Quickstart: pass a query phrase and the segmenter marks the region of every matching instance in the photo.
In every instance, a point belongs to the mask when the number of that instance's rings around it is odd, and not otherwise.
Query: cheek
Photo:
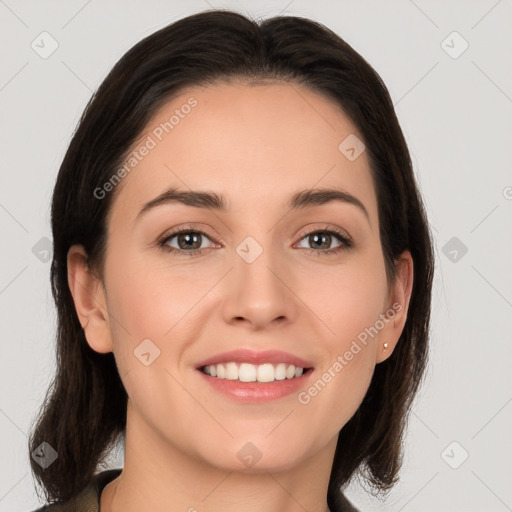
[[[314,287],[309,287],[308,297],[305,301],[322,321],[324,335],[319,338],[325,357],[313,384],[299,400],[302,404],[309,405],[321,416],[326,414],[324,421],[328,421],[329,414],[333,413],[341,426],[350,419],[361,403],[369,386],[375,367],[375,355],[378,348],[378,334],[372,330],[384,309],[387,292],[387,285],[383,259],[376,254],[353,265],[330,270],[327,274],[316,275]]]
[[[183,321],[187,322],[192,310],[205,290],[208,279],[201,281],[200,276],[193,276],[189,271],[185,274],[174,269],[165,268],[160,265],[150,265],[145,262],[136,260],[124,267],[120,265],[111,270],[109,285],[113,291],[109,303],[109,308],[125,327],[132,337],[141,340],[146,338],[153,339],[157,343],[171,336],[174,329],[178,330],[180,325]],[[202,288],[198,285],[202,282]]]
[[[191,408],[194,403],[190,396],[177,382],[181,380],[178,367],[190,340],[195,339],[198,324],[194,306],[209,287],[207,278],[195,275],[191,280],[190,271],[186,274],[164,267],[160,264],[150,265],[141,259],[134,258],[120,261],[108,269],[108,305],[111,316],[110,326],[113,338],[115,358],[121,378],[132,403],[156,428],[157,416],[162,416],[161,411],[180,410],[185,407]],[[143,357],[147,352],[146,364]]]
[[[307,277],[303,287],[305,301],[317,315],[327,329],[323,329],[327,334],[326,339],[330,340],[331,350],[346,350],[351,341],[367,328],[374,325],[380,314],[384,312],[387,293],[387,283],[383,258],[378,254],[371,253],[364,258],[354,258],[352,265],[325,268],[321,273],[317,273],[312,277]]]

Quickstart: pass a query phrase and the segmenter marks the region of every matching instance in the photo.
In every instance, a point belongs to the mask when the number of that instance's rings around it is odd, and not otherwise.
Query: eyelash
[[[347,250],[353,247],[353,241],[345,234],[336,228],[328,228],[318,229],[307,233],[301,237],[300,242],[305,238],[314,234],[325,234],[334,235],[342,243],[338,248],[324,250],[306,249],[309,252],[314,254],[318,257],[323,256],[334,255]],[[174,253],[175,256],[182,257],[180,256],[189,257],[199,255],[210,248],[197,249],[189,250],[177,249],[173,247],[169,247],[167,244],[170,240],[181,233],[193,233],[203,235],[208,238],[211,239],[209,235],[202,231],[197,229],[192,229],[189,227],[184,227],[174,230],[172,233],[168,234],[158,242],[158,246],[170,253]]]

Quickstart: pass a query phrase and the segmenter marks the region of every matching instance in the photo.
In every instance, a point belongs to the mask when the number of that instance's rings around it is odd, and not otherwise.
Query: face
[[[88,284],[97,306],[84,307],[75,286],[73,295],[90,346],[98,352],[113,351],[128,396],[131,421],[153,436],[163,449],[177,449],[211,465],[230,470],[242,468],[248,456],[260,458],[253,470],[283,469],[298,464],[317,453],[334,449],[338,432],[357,410],[368,388],[376,365],[390,355],[403,327],[412,277],[410,256],[403,256],[409,265],[395,284],[387,282],[379,230],[377,199],[365,150],[354,160],[354,136],[363,139],[348,117],[331,101],[303,86],[284,84],[250,86],[226,85],[188,89],[162,107],[133,147],[138,155],[118,186],[108,220],[108,238],[102,283]],[[215,201],[196,196],[177,201],[176,192],[214,194]],[[316,189],[330,189],[333,193],[315,196]],[[254,377],[274,382],[240,382]],[[231,378],[205,375],[205,371]],[[70,251],[70,267],[73,274],[73,257]]]

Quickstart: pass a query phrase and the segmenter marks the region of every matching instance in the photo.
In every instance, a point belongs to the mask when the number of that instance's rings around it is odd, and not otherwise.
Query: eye
[[[344,233],[336,228],[327,229],[327,227],[324,229],[313,231],[305,235],[300,242],[305,241],[314,249],[309,249],[309,252],[312,252],[319,256],[322,255],[328,255],[338,253],[341,251],[351,248],[353,244],[350,238]],[[331,247],[332,242],[338,240],[338,245],[333,248]],[[299,245],[299,247],[308,249],[307,247],[303,247]]]
[[[180,255],[186,253],[186,255],[199,254],[203,252],[209,245],[204,246],[203,243],[206,239],[211,240],[204,232],[184,227],[186,228],[180,228],[165,236],[165,238],[160,241],[158,245],[170,252]]]

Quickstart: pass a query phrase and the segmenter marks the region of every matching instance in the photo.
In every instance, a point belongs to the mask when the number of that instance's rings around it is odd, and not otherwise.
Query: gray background
[[[275,1],[269,2],[229,1],[30,1],[0,0],[0,43],[2,50],[0,80],[1,157],[0,220],[2,247],[0,254],[0,309],[2,332],[0,411],[0,511],[28,511],[39,505],[28,462],[27,433],[54,370],[54,341],[55,315],[49,287],[49,204],[55,176],[81,112],[91,94],[123,53],[145,36],[181,17],[213,7],[231,8],[258,18],[287,13],[319,20],[340,35],[372,64],[388,86],[407,140],[433,228],[438,261],[434,292],[431,360],[426,380],[411,415],[401,480],[384,503],[368,496],[356,481],[347,494],[364,511],[512,511],[512,388],[511,384],[512,242],[512,176],[510,160],[512,133],[512,4],[511,0],[451,1],[402,0],[390,1]],[[49,36],[38,36],[45,30],[59,43],[56,51],[44,60],[30,45],[51,49]],[[113,467],[122,466],[122,453],[112,457]],[[460,55],[465,40],[470,46]]]

